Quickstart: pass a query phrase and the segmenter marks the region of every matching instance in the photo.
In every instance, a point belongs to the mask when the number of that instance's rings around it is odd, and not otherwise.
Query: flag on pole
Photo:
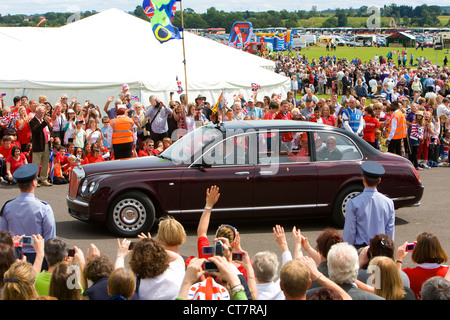
[[[178,76],[176,76],[177,86],[178,88],[177,93],[180,94],[184,91],[182,87],[182,85],[181,80],[180,82]]]
[[[175,3],[181,0],[143,0],[143,4],[142,6],[145,14],[149,17],[153,32],[157,40],[161,43],[167,42],[172,39],[181,39],[181,35],[178,29],[172,25],[172,20],[173,20],[176,8]]]
[[[218,111],[223,109],[225,104],[225,100],[222,92],[218,99],[216,103],[211,109],[211,110],[213,113],[213,114],[218,112]]]

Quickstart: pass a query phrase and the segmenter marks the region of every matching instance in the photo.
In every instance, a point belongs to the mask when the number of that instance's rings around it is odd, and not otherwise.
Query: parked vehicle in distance
[[[397,208],[418,205],[423,195],[423,187],[419,177],[409,160],[393,154],[380,152],[357,136],[339,128],[310,122],[282,120],[256,120],[252,121],[232,121],[217,125],[209,125],[199,128],[180,139],[158,156],[144,157],[90,164],[75,167],[71,175],[67,198],[68,210],[71,216],[82,221],[106,224],[111,232],[118,236],[131,237],[150,230],[158,216],[171,215],[180,221],[198,221],[204,208],[205,192],[212,184],[220,188],[221,198],[214,208],[214,220],[273,218],[276,222],[282,217],[331,217],[338,226],[343,226],[345,219],[345,209],[348,199],[363,191],[361,163],[368,160],[377,161],[383,165],[386,171],[378,190],[392,199]]]

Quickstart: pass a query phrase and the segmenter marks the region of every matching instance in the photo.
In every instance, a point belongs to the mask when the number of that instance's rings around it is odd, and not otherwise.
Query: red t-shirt
[[[139,150],[139,154],[138,155],[139,157],[150,156],[150,154],[145,150]]]
[[[17,140],[21,143],[19,144],[24,144],[31,143],[31,132],[30,127],[28,121],[25,121],[25,123],[22,129],[20,131],[19,127],[20,127],[19,121],[16,121],[15,127],[16,127],[17,136]]]
[[[4,145],[0,146],[0,154],[2,154],[5,160],[6,159],[11,155],[11,153],[13,145],[12,143],[11,146],[9,149],[5,148],[5,146]]]
[[[365,123],[365,127],[363,130],[363,139],[366,141],[371,142],[375,142],[375,130],[379,128],[380,124],[377,118],[370,116],[365,116],[364,119]]]
[[[285,115],[280,111],[275,115],[274,119],[281,120],[292,120],[292,116],[290,112],[286,112],[288,113]],[[287,142],[289,142],[293,140],[293,138],[291,132],[286,132],[282,134],[282,141]]]
[[[20,154],[19,160],[16,161],[11,155],[7,157],[6,162],[8,162],[11,164],[11,168],[10,170],[12,175],[20,166],[21,166],[25,164],[26,158],[24,154]]]

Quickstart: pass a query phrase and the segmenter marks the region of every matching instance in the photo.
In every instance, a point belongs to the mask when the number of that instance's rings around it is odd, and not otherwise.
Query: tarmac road
[[[396,211],[395,243],[397,247],[406,241],[410,242],[414,241],[419,233],[427,231],[437,235],[446,252],[450,255],[450,220],[448,214],[450,206],[450,196],[448,187],[450,176],[450,168],[440,167],[426,170],[419,172],[422,182],[425,188],[420,207],[408,208],[403,208]],[[36,189],[36,197],[49,203],[53,209],[56,221],[57,235],[67,241],[69,246],[77,246],[85,251],[93,243],[100,249],[101,253],[107,254],[114,262],[117,248],[117,238],[110,234],[106,227],[84,223],[69,216],[65,199],[69,185],[55,185],[51,187],[41,187]],[[293,250],[293,242],[291,231],[294,225],[302,230],[303,235],[307,236],[312,246],[315,246],[315,240],[324,228],[334,225],[327,219],[303,219],[277,220],[271,221],[258,221],[257,225],[253,222],[227,221],[221,222],[234,225],[240,231],[242,247],[253,257],[259,251],[268,250],[276,252],[281,260],[280,250],[273,238],[272,229],[277,223],[284,227],[291,250]],[[181,253],[186,256],[197,255],[196,244],[196,223],[184,224],[188,235],[186,242],[181,246]],[[17,187],[0,184],[0,204],[19,195],[19,191]],[[209,237],[212,241],[216,228],[220,224],[212,222],[210,226]],[[413,266],[409,254],[405,260],[404,267]],[[152,235],[156,235],[156,230],[152,229]]]

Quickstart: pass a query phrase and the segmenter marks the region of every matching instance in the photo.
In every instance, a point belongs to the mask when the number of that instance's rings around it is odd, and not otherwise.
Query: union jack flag
[[[131,96],[131,100],[139,102],[139,97],[137,96]]]
[[[153,16],[155,12],[155,9],[153,3],[150,1],[144,1],[143,5],[143,9],[146,16],[151,19]]]
[[[8,114],[0,118],[0,121],[2,125],[8,125],[12,122],[18,119],[19,118],[19,114],[16,112],[11,112],[13,113],[8,113]]]
[[[276,98],[276,100],[280,101],[282,99],[282,95],[280,94],[278,94]]]
[[[180,94],[184,91],[182,87],[182,85],[181,80],[180,82],[177,75],[176,78],[178,90],[177,93]]]
[[[245,107],[243,107],[243,112],[244,114],[248,114],[248,109]]]
[[[262,88],[261,87],[261,86],[255,83],[253,83],[251,84],[252,88],[252,91],[256,91]]]

